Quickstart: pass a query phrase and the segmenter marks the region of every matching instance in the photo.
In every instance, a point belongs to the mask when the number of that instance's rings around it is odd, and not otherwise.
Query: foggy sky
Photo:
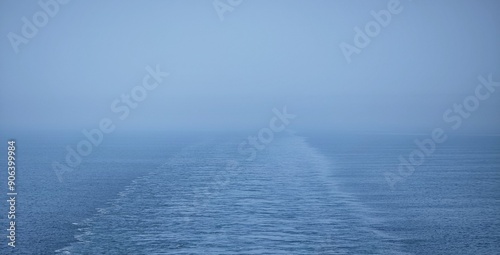
[[[351,63],[347,62],[339,46],[342,42],[354,44],[355,27],[363,28],[367,22],[374,20],[369,12],[385,10],[389,1],[266,1],[260,0],[244,1],[220,20],[211,1],[72,1],[60,6],[59,12],[26,44],[21,44],[16,55],[7,36],[10,32],[21,34],[23,16],[31,20],[36,12],[42,10],[36,1],[9,1],[0,1],[0,110],[0,130],[76,130],[95,127],[104,116],[113,119],[120,130],[233,130],[265,127],[272,116],[273,107],[281,109],[286,105],[289,112],[297,115],[292,128],[349,132],[426,133],[436,127],[447,126],[442,116],[445,111],[474,93],[480,75],[486,76],[491,73],[494,81],[500,81],[500,1],[400,1],[401,13],[393,15],[391,20],[360,54],[353,54]],[[157,65],[170,74],[158,87],[148,93],[147,98],[122,121],[110,108],[111,103],[141,83],[147,72],[144,67]],[[463,124],[457,132],[480,134],[500,134],[500,86]]]

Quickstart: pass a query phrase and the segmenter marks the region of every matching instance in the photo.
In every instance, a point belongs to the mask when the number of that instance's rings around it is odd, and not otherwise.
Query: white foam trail
[[[339,209],[346,210],[360,220],[360,226],[340,225],[346,229],[341,231],[347,232],[354,227],[367,233],[372,233],[374,238],[396,240],[398,239],[371,226],[382,223],[384,219],[376,218],[370,208],[361,203],[356,197],[339,189],[339,180],[333,179],[332,172],[336,170],[330,159],[308,144],[305,138],[294,135],[286,135],[285,137],[277,138],[267,147],[265,151],[261,151],[256,161],[252,163],[254,168],[244,169],[248,171],[254,171],[258,168],[275,167],[280,171],[288,171],[295,176],[289,180],[301,180],[305,188],[319,183],[335,203],[331,206],[343,206]],[[164,227],[161,219],[166,216],[155,207],[161,207],[165,195],[161,191],[163,182],[168,181],[169,177],[164,168],[174,168],[183,169],[190,166],[199,169],[204,167],[194,155],[199,150],[212,150],[217,158],[212,159],[216,161],[225,162],[225,150],[208,143],[202,143],[184,149],[178,154],[168,160],[158,168],[151,171],[146,175],[137,178],[117,194],[116,198],[110,202],[108,207],[97,209],[96,215],[77,224],[83,226],[75,238],[79,241],[55,252],[66,254],[71,254],[75,248],[92,247],[93,251],[99,251],[104,244],[91,244],[93,222],[105,222],[117,212],[130,209],[130,202],[145,192],[143,187],[149,187],[147,196],[157,196],[156,202],[161,206],[147,207],[152,205],[150,204],[142,209],[152,214],[156,213],[156,218],[144,219],[153,225],[144,233],[135,233],[132,229],[131,242],[138,238],[147,240],[151,242],[167,239],[174,240],[181,238],[170,233],[163,233]],[[177,221],[187,225],[194,220],[195,224],[199,219],[193,218],[191,211],[191,206],[188,199],[184,204],[183,200],[178,200],[168,210],[173,210],[181,215]],[[389,254],[402,254],[393,242],[391,247],[377,247]],[[211,233],[214,229],[209,228],[202,231],[207,231],[209,239],[213,237]],[[204,194],[209,191],[201,189],[194,194]],[[325,219],[332,221],[342,221],[342,219],[336,219],[334,214],[331,219]],[[188,213],[187,221],[183,221],[182,214]],[[129,229],[113,229],[113,231],[129,231]],[[227,234],[221,228],[222,238]],[[330,240],[338,237],[331,235]],[[177,247],[181,248],[180,243],[176,243]],[[230,183],[237,180],[229,179]],[[332,212],[338,208],[331,208]],[[165,221],[176,219],[169,218]],[[204,208],[202,204],[197,206]],[[112,218],[116,221],[121,219]],[[346,248],[346,253],[350,250]],[[85,242],[89,243],[82,246]]]
[[[353,195],[339,189],[339,182],[331,175],[335,169],[330,159],[325,156],[317,149],[309,145],[305,137],[298,136],[293,133],[276,141],[276,145],[270,146],[270,153],[285,156],[274,156],[278,158],[284,157],[295,162],[290,165],[298,164],[302,161],[309,161],[311,166],[309,169],[300,169],[309,171],[312,174],[309,176],[316,176],[325,186],[329,187],[328,191],[331,196],[339,199],[350,208],[352,208],[352,213],[361,219],[365,224],[366,230],[381,238],[394,241],[401,241],[401,239],[388,233],[382,231],[371,227],[383,224],[385,220],[381,218],[372,216],[376,214],[368,207],[363,204]],[[392,243],[391,254],[408,254],[401,251],[400,246]]]
[[[183,148],[175,155],[165,161],[165,162],[155,169],[151,170],[148,174],[135,178],[137,179],[132,180],[130,184],[124,187],[122,191],[118,192],[117,197],[106,204],[110,205],[106,208],[96,208],[96,214],[72,225],[85,226],[84,228],[78,228],[79,233],[75,234],[74,238],[78,241],[73,243],[68,246],[55,250],[55,253],[66,254],[72,254],[71,252],[78,243],[84,243],[91,242],[86,238],[92,234],[92,231],[90,230],[91,224],[97,218],[112,211],[121,209],[120,202],[124,200],[139,189],[140,189],[140,185],[143,181],[154,178],[160,172],[164,169],[165,166],[174,165],[178,160],[186,158],[186,153],[190,153],[195,148],[202,147],[210,142],[210,140],[206,140]]]

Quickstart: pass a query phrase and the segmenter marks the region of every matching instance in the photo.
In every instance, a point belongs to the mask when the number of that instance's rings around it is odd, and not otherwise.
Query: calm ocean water
[[[18,247],[11,254],[340,254],[500,254],[500,142],[498,138],[464,137],[450,138],[410,176],[393,190],[387,185],[383,173],[396,170],[399,155],[407,155],[415,148],[413,136],[349,136],[283,134],[278,136],[251,161],[238,153],[238,145],[247,136],[197,136],[121,139],[110,140],[93,152],[76,171],[65,175],[65,182],[60,184],[50,167],[52,160],[64,159],[64,147],[72,141],[25,141],[18,139],[19,165]],[[4,239],[2,250],[8,250]],[[2,216],[2,227],[7,223]]]

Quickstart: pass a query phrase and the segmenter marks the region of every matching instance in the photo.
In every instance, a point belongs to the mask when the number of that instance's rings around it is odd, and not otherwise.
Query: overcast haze
[[[281,108],[286,105],[289,112],[298,115],[292,129],[314,129],[347,132],[429,133],[435,127],[447,126],[441,117],[446,110],[474,93],[480,75],[486,76],[491,73],[494,81],[500,81],[500,1],[401,1],[402,12],[393,16],[391,20],[361,53],[352,55],[352,62],[348,63],[338,45],[343,42],[353,44],[354,26],[362,27],[373,18],[369,11],[386,10],[388,1],[245,1],[220,20],[211,1],[73,1],[61,6],[59,11],[26,45],[21,44],[16,55],[7,36],[10,31],[20,35],[23,15],[31,20],[34,14],[41,10],[36,1],[9,1],[0,2],[0,82],[0,130],[65,130],[78,132],[82,129],[96,127],[101,118],[109,117],[116,121],[118,115],[110,110],[111,102],[141,83],[147,73],[144,67],[157,65],[170,74],[118,127],[122,130],[169,130],[254,129],[267,125],[274,107]],[[457,132],[480,134],[500,134],[500,88],[487,100],[481,101],[479,107]]]

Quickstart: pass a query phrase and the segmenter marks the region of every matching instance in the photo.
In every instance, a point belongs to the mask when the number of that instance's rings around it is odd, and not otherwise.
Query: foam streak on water
[[[80,233],[75,237],[79,241],[57,252],[68,254],[368,254],[401,254],[398,239],[377,229],[385,220],[374,217],[374,213],[352,196],[339,190],[338,183],[331,174],[336,169],[332,163],[298,136],[277,137],[254,161],[246,161],[237,154],[238,141],[212,141],[187,148],[148,175],[138,178],[120,192],[115,200],[97,210],[95,216],[77,224]],[[226,165],[227,160],[238,160],[244,166],[237,172],[228,173],[223,186],[214,185],[215,178]]]

